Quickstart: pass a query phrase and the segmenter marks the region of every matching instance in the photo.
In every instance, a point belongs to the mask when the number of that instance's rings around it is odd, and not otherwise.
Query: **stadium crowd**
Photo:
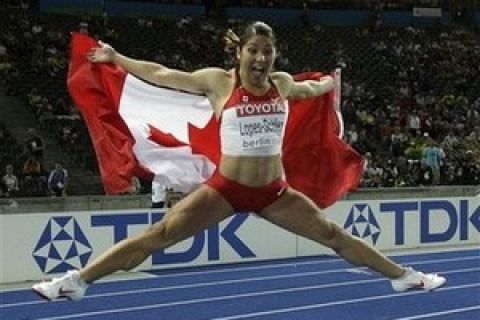
[[[480,43],[478,35],[462,26],[423,28],[409,27],[401,28],[385,27],[375,21],[373,25],[354,27],[331,27],[299,21],[297,26],[275,26],[279,37],[277,68],[295,73],[310,70],[329,71],[339,63],[345,66],[342,94],[342,111],[346,125],[345,140],[367,159],[361,187],[389,187],[443,185],[480,185]],[[41,135],[54,137],[64,152],[83,168],[96,169],[92,146],[88,140],[88,133],[78,111],[68,95],[65,82],[68,65],[68,45],[70,31],[79,31],[113,44],[121,51],[131,56],[152,60],[174,67],[190,70],[213,64],[227,68],[235,65],[230,57],[224,54],[221,42],[223,32],[229,27],[236,29],[245,23],[239,19],[224,21],[187,17],[177,19],[162,17],[147,17],[125,18],[102,16],[70,16],[38,13],[28,0],[22,0],[19,5],[8,5],[1,8],[3,16],[0,26],[3,30],[0,36],[0,85],[6,95],[17,97],[35,117],[38,130],[30,129],[27,142],[18,141],[12,133],[12,123],[0,123],[0,155],[1,181],[0,196],[7,197],[39,195],[65,195],[66,180],[59,183],[64,187],[60,192],[49,184],[56,169],[66,179],[67,171],[60,165],[47,171],[44,167],[44,153]],[[301,50],[307,44],[311,49]]]

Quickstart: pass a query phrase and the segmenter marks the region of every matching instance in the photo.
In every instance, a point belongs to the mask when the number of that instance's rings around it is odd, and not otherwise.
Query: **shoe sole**
[[[32,291],[40,297],[48,302],[52,302],[54,300],[52,299],[51,299],[45,295],[33,288],[32,287]],[[60,296],[58,297],[59,299],[63,298],[71,301],[75,301],[75,300],[67,296]]]
[[[410,287],[406,287],[399,289],[392,288],[396,292],[405,292],[411,290],[423,290],[428,292],[429,291],[433,291],[441,287],[446,283],[446,279],[444,279],[443,282],[442,282],[436,286],[431,288],[426,288],[423,283],[418,285],[415,285]]]
[[[53,300],[43,294],[39,291],[38,291],[34,288],[32,288],[32,291],[40,297],[48,302],[50,302]]]

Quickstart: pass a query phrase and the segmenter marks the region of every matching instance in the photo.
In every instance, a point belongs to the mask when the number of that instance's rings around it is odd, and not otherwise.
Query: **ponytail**
[[[227,52],[231,52],[240,46],[240,38],[236,35],[232,29],[228,29],[225,34],[223,38],[225,45],[224,50]]]

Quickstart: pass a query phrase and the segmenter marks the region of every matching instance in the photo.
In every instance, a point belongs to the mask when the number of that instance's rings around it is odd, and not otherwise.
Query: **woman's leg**
[[[102,277],[119,270],[129,270],[139,265],[151,254],[155,251],[169,247],[201,231],[233,214],[233,210],[229,203],[215,190],[210,187],[202,184],[200,187],[179,202],[172,208],[168,212],[162,219],[153,225],[145,232],[137,236],[127,238],[116,244],[80,271],[80,276],[86,283],[90,283]]]
[[[333,249],[341,256],[351,263],[358,266],[367,266],[376,271],[391,279],[400,277],[404,273],[405,269],[398,265],[382,254],[376,249],[361,239],[347,233],[344,229],[327,219],[322,211],[307,197],[291,188],[290,188],[276,202],[266,208],[261,212],[261,216],[267,220],[289,231],[324,245]]]

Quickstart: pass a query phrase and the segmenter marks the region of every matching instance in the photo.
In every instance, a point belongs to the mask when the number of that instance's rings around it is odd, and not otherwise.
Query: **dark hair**
[[[228,29],[224,37],[225,45],[225,50],[230,51],[238,47],[242,48],[245,43],[249,40],[256,35],[261,35],[270,38],[275,45],[276,39],[273,29],[269,25],[265,23],[260,21],[256,21],[246,26],[242,35],[239,37],[235,34],[233,30]]]

